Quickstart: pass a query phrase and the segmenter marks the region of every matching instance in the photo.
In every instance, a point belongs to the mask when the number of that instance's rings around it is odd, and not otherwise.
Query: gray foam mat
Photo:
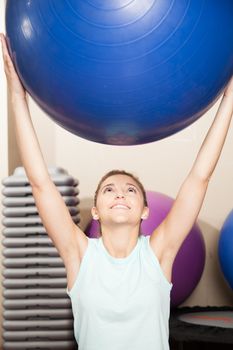
[[[54,267],[50,268],[44,267],[41,268],[36,267],[32,268],[5,268],[3,271],[2,275],[6,278],[28,278],[43,277],[47,278],[52,277],[50,278],[62,277],[66,277],[66,271],[65,267],[59,267],[61,268]]]
[[[9,320],[7,321],[3,320],[3,329],[8,330],[27,330],[34,329],[39,330],[37,329],[42,329],[49,330],[47,329],[58,330],[73,329],[73,320],[71,319],[59,320],[49,320],[43,319],[45,320]]]
[[[27,342],[20,341],[22,342],[16,341],[18,342],[10,341],[5,341],[3,344],[4,350],[51,350],[76,350],[78,349],[77,345],[74,341],[69,340],[65,341],[25,341]]]
[[[67,298],[53,298],[55,299],[47,298],[49,299],[44,298],[40,298],[20,299],[10,299],[4,300],[3,305],[3,306],[5,310],[14,309],[12,310],[21,309],[35,309],[42,308],[57,309],[70,308],[71,304],[70,300],[67,294]]]
[[[24,207],[30,206],[28,207],[35,205],[35,201],[33,196],[28,196],[26,197],[4,197],[2,201],[3,206],[8,207]],[[62,198],[67,206],[76,206],[79,204],[79,200],[78,197],[74,196],[63,196]]]
[[[27,177],[22,175],[20,176],[14,175],[12,175],[8,177],[4,179],[3,178],[2,184],[6,187],[16,187],[29,186],[29,182]],[[50,177],[56,186],[72,186],[76,187],[79,183],[78,181],[71,176],[70,175],[62,174],[55,174]]]
[[[3,279],[2,283],[3,303],[3,350],[10,349],[31,349],[35,350],[46,349],[77,349],[77,345],[74,339],[73,330],[73,317],[71,303],[66,290],[67,286],[66,271],[62,260],[52,241],[48,236],[38,213],[32,193],[32,189],[23,167],[17,167],[12,175],[2,181],[3,187],[2,193],[3,197],[3,238],[2,242],[3,248]],[[73,220],[77,225],[80,221],[78,206],[79,202],[78,196],[79,192],[78,180],[69,175],[66,170],[56,167],[48,167],[51,178],[61,195]]]
[[[23,187],[4,187],[2,191],[2,193],[4,196],[13,197],[21,197],[28,196],[28,195],[32,196],[32,190],[31,186],[27,186]],[[79,193],[79,191],[77,187],[67,186],[57,186],[57,188],[61,195],[68,196],[77,196]]]
[[[5,227],[23,227],[41,225],[42,227],[42,222],[41,218],[37,215],[33,216],[27,217],[9,217],[11,218],[7,217],[3,218],[2,222]],[[72,220],[76,223],[79,223],[80,219],[79,215],[75,216],[72,216]]]
[[[60,257],[27,257],[23,258],[7,258],[3,259],[3,266],[7,268],[24,268],[39,267],[37,268],[46,267],[64,267],[64,263]]]
[[[47,233],[44,227],[42,226],[36,225],[38,226],[19,227],[8,227],[4,228],[2,232],[4,237],[32,237],[38,235],[46,235],[47,237]]]
[[[22,237],[18,238],[14,237],[15,238],[4,238],[2,241],[2,245],[5,247],[13,248],[20,247],[24,247],[43,246],[53,246],[53,243],[51,239],[46,235],[42,236],[37,236],[26,238]]]
[[[66,288],[67,284],[67,282],[66,278],[30,278],[12,279],[5,278],[2,282],[2,287],[11,289],[18,288],[38,288],[42,287],[57,288]]]
[[[42,309],[36,309],[16,310],[3,310],[3,316],[5,320],[27,320],[48,319],[72,319],[73,317],[72,313],[71,308],[63,309],[55,309],[57,310],[52,309],[48,309],[48,308],[44,309],[40,308]]]
[[[16,217],[20,217],[33,216],[39,215],[38,211],[36,206],[27,206],[25,207],[7,207],[2,210],[2,214],[7,217],[12,217],[12,218]],[[75,207],[69,207],[69,206],[67,207],[69,211],[71,216],[75,216],[79,214],[79,210]]]
[[[26,217],[20,218],[22,217],[16,218],[12,218],[4,217],[2,221],[2,224],[6,227],[18,227],[37,226],[42,226],[42,222],[40,217],[37,215],[36,215],[32,217]]]
[[[51,166],[48,166],[48,173],[51,175],[64,174],[68,174],[67,170],[64,169],[64,168],[53,165],[49,165]],[[26,176],[26,173],[24,167],[20,166],[19,166],[15,168],[13,174],[11,175],[18,176]]]
[[[74,338],[73,331],[71,330],[59,330],[59,332],[53,330],[45,331],[47,330],[40,331],[42,330],[27,330],[23,331],[4,331],[3,334],[3,339],[6,341],[32,341],[33,339],[37,341],[42,340],[46,341],[55,340],[57,341],[62,340],[73,340]]]
[[[3,289],[3,295],[5,299],[16,299],[33,298],[37,297],[38,298],[42,298],[40,297],[47,298],[65,298],[67,297],[66,286],[62,287],[64,288],[47,288],[49,287],[39,288],[40,287],[35,288],[7,289]]]
[[[31,257],[36,256],[40,257],[45,256],[57,257],[60,255],[55,247],[24,247],[22,248],[18,247],[16,248],[4,248],[2,253],[4,257],[14,257],[12,258],[19,257]]]

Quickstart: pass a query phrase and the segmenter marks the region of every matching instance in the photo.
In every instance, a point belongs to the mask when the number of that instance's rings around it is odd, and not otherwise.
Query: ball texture
[[[81,137],[100,143],[120,145],[142,144],[164,138],[188,126],[200,117],[218,98],[233,72],[233,0],[201,0],[197,1],[183,0],[178,1],[170,0],[111,0],[107,1],[93,0],[88,1],[74,0],[61,1],[53,0],[38,0],[34,1],[22,0],[8,0],[6,7],[6,27],[9,44],[17,71],[26,89],[48,115],[64,128]]]
[[[220,233],[219,243],[218,248],[219,258],[221,269],[225,278],[232,290],[233,290],[233,210],[232,210],[227,217],[224,223]]]
[[[198,225],[196,223],[192,228],[189,234],[183,243],[176,257],[173,265],[172,278],[173,287],[171,293],[171,306],[176,307],[186,300],[195,288],[201,277],[204,268],[205,260],[205,246],[201,231]],[[151,235],[154,229],[161,223],[168,213],[174,201],[172,198],[164,194],[152,191],[146,191],[147,198],[150,211],[148,219],[142,221],[141,228],[142,235]],[[87,237],[94,238],[99,237],[99,225],[97,221],[92,220],[86,230]]]

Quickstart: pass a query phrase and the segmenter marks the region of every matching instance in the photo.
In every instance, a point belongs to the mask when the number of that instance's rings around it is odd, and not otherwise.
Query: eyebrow
[[[110,186],[114,186],[114,183],[110,183],[105,185],[100,189],[102,190],[106,187]]]
[[[130,183],[126,183],[126,185],[135,187],[138,191],[140,191],[139,187],[137,185]]]
[[[136,185],[132,183],[126,183],[127,186],[131,186],[135,187],[138,191],[140,191],[139,187]],[[115,184],[114,183],[110,183],[105,185],[100,189],[101,191],[106,187],[111,186],[115,186]]]

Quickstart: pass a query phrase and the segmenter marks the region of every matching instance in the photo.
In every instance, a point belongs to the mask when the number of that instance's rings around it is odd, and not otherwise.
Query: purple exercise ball
[[[172,273],[172,279],[173,287],[171,293],[171,306],[176,307],[186,300],[195,288],[201,277],[204,268],[205,260],[205,245],[201,231],[198,225],[194,224],[187,237],[180,248],[174,261]],[[168,213],[174,201],[171,197],[158,192],[150,191],[146,191],[147,198],[150,211],[148,219],[144,220],[141,225],[141,231],[143,235],[151,235],[153,231],[162,221]],[[99,223],[95,220],[91,220],[86,230],[87,236],[91,238],[99,238]]]

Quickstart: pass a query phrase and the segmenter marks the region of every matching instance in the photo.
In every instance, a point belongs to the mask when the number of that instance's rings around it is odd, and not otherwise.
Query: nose
[[[116,195],[116,197],[117,199],[122,198],[124,198],[125,197],[123,193],[119,192],[121,193],[118,192]]]

